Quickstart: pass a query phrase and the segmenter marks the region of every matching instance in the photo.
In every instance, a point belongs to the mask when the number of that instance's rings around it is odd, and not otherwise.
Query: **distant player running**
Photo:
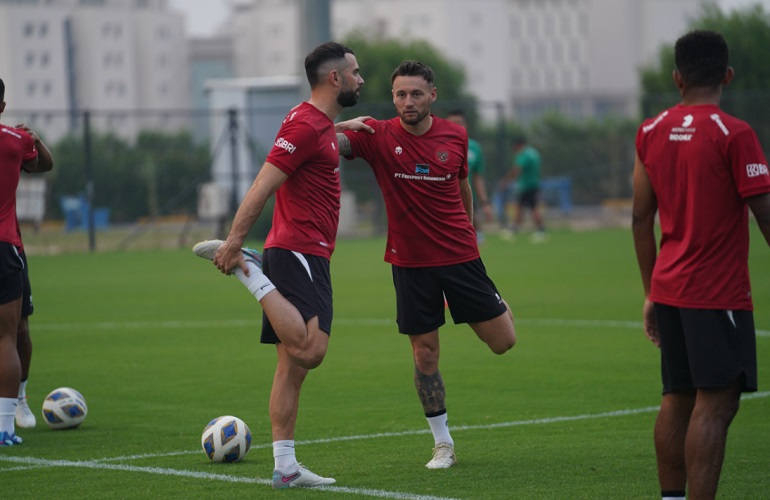
[[[516,340],[512,313],[487,274],[479,253],[473,222],[473,206],[467,159],[468,135],[462,126],[432,115],[431,106],[437,94],[433,69],[417,61],[404,61],[392,74],[392,97],[399,117],[383,121],[369,120],[356,131],[337,134],[341,155],[363,158],[370,164],[384,197],[388,219],[388,233],[385,260],[391,264],[397,304],[397,321],[400,332],[409,336],[415,365],[414,379],[417,392],[434,438],[433,458],[425,465],[431,469],[448,468],[456,464],[454,442],[449,432],[444,383],[439,368],[439,327],[445,323],[445,298],[455,323],[468,323],[477,335],[495,354],[503,354],[514,346]]]

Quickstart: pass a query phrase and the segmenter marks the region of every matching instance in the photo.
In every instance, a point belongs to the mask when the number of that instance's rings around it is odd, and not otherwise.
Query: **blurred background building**
[[[374,39],[426,40],[465,69],[470,92],[481,102],[502,102],[509,117],[526,122],[553,110],[575,119],[612,115],[630,116],[637,113],[640,94],[638,69],[653,59],[662,43],[670,43],[682,33],[708,0],[473,0],[331,0],[331,34],[337,41],[356,31]],[[244,77],[298,74],[303,53],[298,42],[301,23],[301,0],[241,0],[231,3],[231,16],[223,31],[232,41],[234,76]]]
[[[135,137],[139,129],[177,130],[190,124],[183,114],[162,112],[185,110],[191,107],[188,49],[183,15],[169,9],[166,0],[0,0],[0,73],[6,84],[6,100],[10,103],[6,114],[35,128],[49,141],[54,141],[79,128],[80,110],[98,110],[102,113],[94,117],[94,127],[127,138]]]

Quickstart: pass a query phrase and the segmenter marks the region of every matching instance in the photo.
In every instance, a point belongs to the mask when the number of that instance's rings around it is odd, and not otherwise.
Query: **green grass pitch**
[[[488,499],[659,498],[651,431],[660,397],[658,351],[644,336],[640,326],[642,295],[630,231],[618,229],[580,232],[555,231],[547,243],[533,246],[525,237],[510,243],[490,235],[481,252],[488,271],[516,315],[518,345],[503,357],[492,354],[464,324],[443,326],[441,368],[447,387],[447,403],[459,464],[450,470],[426,470],[433,443],[413,386],[410,343],[396,331],[394,297],[389,266],[383,262],[384,240],[339,240],[332,264],[336,316],[327,358],[307,379],[302,396],[296,439],[298,459],[320,474],[336,477],[338,483],[329,489],[274,492],[267,483],[273,467],[267,403],[275,362],[274,350],[257,342],[262,309],[234,278],[225,277],[187,250],[29,257],[36,310],[30,321],[35,354],[27,393],[39,421],[36,429],[18,431],[25,444],[0,450],[0,497],[9,499],[70,498],[298,498]],[[720,498],[743,499],[770,498],[770,452],[770,251],[758,231],[752,229],[751,269],[754,291],[761,392],[745,400],[731,429],[720,489]],[[207,421],[224,413],[239,416],[250,426],[254,446],[241,463],[211,464],[200,449],[200,435]],[[50,431],[39,416],[43,398],[52,388],[74,386],[88,399],[89,414],[81,429]]]

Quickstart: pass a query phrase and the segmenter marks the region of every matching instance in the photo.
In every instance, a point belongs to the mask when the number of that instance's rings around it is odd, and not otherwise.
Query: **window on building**
[[[28,51],[25,56],[25,65],[28,67],[34,66],[36,57],[35,58],[35,53],[31,51]]]
[[[33,36],[35,29],[35,28],[33,23],[28,23],[24,25],[23,33],[25,37],[29,37]]]
[[[36,82],[32,81],[31,81],[27,83],[26,88],[26,92],[28,96],[34,96],[36,92],[37,88]]]
[[[38,30],[39,36],[42,38],[47,36],[48,32],[48,24],[44,22],[39,25]]]
[[[50,81],[47,81],[43,83],[42,88],[42,93],[45,97],[50,95],[52,90],[52,86]]]
[[[50,56],[49,52],[46,51],[41,54],[40,61],[40,65],[43,67],[47,67],[50,61]]]

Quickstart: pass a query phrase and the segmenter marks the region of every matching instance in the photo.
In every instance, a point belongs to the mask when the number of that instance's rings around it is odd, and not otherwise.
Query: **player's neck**
[[[342,106],[334,99],[330,99],[311,94],[311,98],[306,102],[315,107],[327,116],[331,121],[335,120],[342,110]]]
[[[712,105],[719,106],[721,100],[722,88],[720,87],[716,89],[710,88],[699,87],[688,89],[682,92],[682,99],[681,104],[686,106],[703,105]]]
[[[432,126],[433,118],[430,114],[427,117],[416,124],[406,124],[401,118],[400,123],[404,130],[415,136],[420,136],[429,131]]]

